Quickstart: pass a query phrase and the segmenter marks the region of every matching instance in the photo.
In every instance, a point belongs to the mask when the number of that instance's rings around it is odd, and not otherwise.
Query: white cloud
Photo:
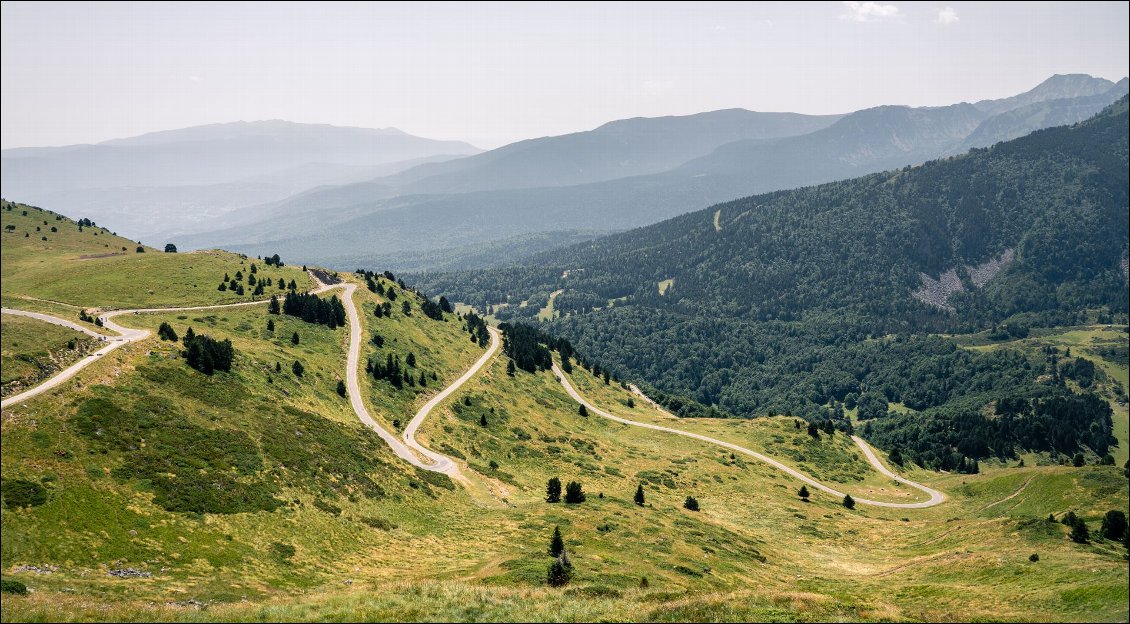
[[[875,2],[844,1],[843,4],[848,11],[840,16],[843,19],[860,22],[864,22],[897,18],[901,16],[899,8],[892,4],[882,4]]]
[[[959,18],[955,10],[951,7],[948,6],[939,10],[935,21],[939,24],[946,25],[951,25],[959,22]]]

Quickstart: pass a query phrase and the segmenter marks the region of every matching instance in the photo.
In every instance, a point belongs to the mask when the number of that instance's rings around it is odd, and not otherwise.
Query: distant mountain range
[[[198,169],[214,172],[224,167],[200,165],[189,184],[190,172],[164,174],[178,183],[119,185],[121,164],[101,165],[115,170],[96,188],[92,179],[52,186],[49,180],[78,178],[65,147],[33,163],[25,150],[4,151],[3,196],[24,201],[49,201],[76,214],[86,214],[134,237],[150,236],[188,248],[226,247],[260,255],[285,248],[293,258],[348,268],[364,266],[404,270],[467,268],[526,256],[534,239],[550,249],[586,237],[641,226],[722,201],[769,191],[801,187],[924,162],[1021,136],[1037,129],[1082,121],[1128,92],[1126,78],[1117,83],[1085,75],[1056,75],[1024,93],[1007,98],[937,107],[882,106],[842,115],[813,116],[732,109],[679,117],[639,118],[610,122],[590,131],[522,141],[480,154],[466,144],[431,142],[394,131],[334,129],[339,145],[302,125],[287,136],[315,134],[303,163],[270,170],[283,154],[300,160],[297,150],[279,149],[262,163],[261,169],[233,179],[206,178]],[[235,156],[211,157],[218,162],[242,162],[240,145],[250,140],[239,129],[260,124],[231,124],[153,134],[86,149],[118,147],[185,154],[193,162],[218,149]],[[380,145],[384,155],[406,142],[432,152],[365,158],[364,144]],[[285,122],[261,122],[264,132]],[[408,165],[408,157],[432,161]],[[153,158],[144,168],[162,169]],[[482,252],[488,248],[496,255],[491,261]]]
[[[440,141],[413,136],[393,128],[372,129],[303,124],[280,121],[259,121],[209,125],[148,134],[90,145],[3,150],[0,183],[4,196],[20,197],[28,203],[50,205],[62,211],[81,214],[137,239],[169,231],[199,230],[210,227],[232,210],[284,198],[319,185],[344,184],[397,172],[430,161],[479,153],[480,149],[459,141]]]

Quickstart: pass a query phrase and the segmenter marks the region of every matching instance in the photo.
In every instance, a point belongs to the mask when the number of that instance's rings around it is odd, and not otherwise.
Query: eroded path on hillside
[[[589,411],[608,419],[627,425],[675,434],[716,445],[754,458],[778,469],[814,488],[840,498],[844,498],[845,494],[814,479],[776,460],[757,452],[735,444],[700,434],[665,426],[635,421],[611,414],[595,406],[578,393],[555,362],[552,368],[561,385],[574,400],[586,407]],[[932,507],[945,501],[945,497],[941,492],[898,476],[881,463],[867,443],[857,436],[852,436],[852,440],[857,444],[869,462],[876,470],[898,482],[917,489],[927,494],[930,498],[926,501],[911,503],[902,503],[879,501],[853,497],[856,503],[880,507],[913,509]]]

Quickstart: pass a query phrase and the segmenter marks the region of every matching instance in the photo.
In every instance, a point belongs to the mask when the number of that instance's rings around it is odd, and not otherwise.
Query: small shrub
[[[316,498],[313,503],[315,508],[335,516],[339,516],[343,512],[341,508],[331,503],[324,501],[320,498]]]
[[[269,548],[271,556],[281,562],[288,562],[296,553],[296,548],[292,545],[279,542],[273,542]]]
[[[551,539],[551,543],[549,549],[549,554],[554,557],[559,557],[565,550],[563,539],[559,527],[555,526]]]
[[[1028,558],[1030,562],[1038,562],[1040,559],[1039,555],[1035,553],[1033,553]]]
[[[19,479],[2,479],[0,483],[0,492],[5,506],[9,509],[40,506],[47,502],[47,491],[40,483]]]
[[[688,510],[696,512],[700,510],[699,504],[696,498],[692,496],[687,496],[684,502],[684,507]]]
[[[27,595],[28,590],[25,584],[19,581],[11,580],[0,580],[0,592],[4,593],[22,595]]]
[[[383,518],[365,517],[361,519],[363,523],[371,527],[384,531],[389,531],[397,528],[397,525]]]

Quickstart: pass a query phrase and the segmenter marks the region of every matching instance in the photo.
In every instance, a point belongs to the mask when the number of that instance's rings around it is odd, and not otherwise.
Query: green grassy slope
[[[295,280],[301,290],[313,284],[299,266],[269,267],[261,262],[228,252],[212,251],[187,254],[167,254],[114,235],[103,228],[87,226],[80,231],[77,222],[50,211],[5,201],[0,211],[2,281],[0,296],[6,306],[77,316],[70,306],[129,308],[219,304],[251,300],[253,288],[246,287],[244,296],[216,290],[225,275],[233,276],[241,270],[246,285],[252,262],[257,265],[259,279],[270,278],[275,285],[279,279]]]
[[[411,471],[350,419],[345,403],[332,392],[333,357],[342,351],[342,331],[298,325],[303,340],[298,347],[265,335],[266,312],[256,309],[208,316],[159,315],[130,318],[151,326],[166,318],[181,334],[186,325],[234,340],[240,353],[235,372],[206,379],[174,358],[174,347],[156,342],[124,348],[90,372],[87,389],[4,414],[4,478],[45,479],[49,502],[41,507],[3,511],[3,570],[39,590],[30,597],[7,597],[5,618],[79,618],[96,604],[109,606],[103,613],[126,619],[275,619],[332,618],[334,613],[398,619],[461,618],[645,618],[959,619],[968,617],[1125,619],[1126,582],[1120,545],[1078,546],[1065,539],[1066,528],[1042,519],[1072,509],[1089,519],[1094,530],[1105,509],[1126,507],[1125,481],[1115,468],[996,468],[975,476],[924,475],[953,498],[947,505],[924,511],[846,509],[818,493],[808,505],[795,497],[796,483],[765,465],[731,459],[716,449],[580,415],[549,374],[507,376],[502,357],[426,425],[420,439],[436,448],[467,458],[474,487],[450,490]],[[287,504],[274,511],[231,514],[170,513],[155,502],[152,485],[114,476],[132,455],[74,430],[89,401],[102,397],[134,414],[163,406],[171,420],[230,435],[247,434],[263,459],[262,471],[239,478],[265,486]],[[573,594],[542,589],[548,535],[554,525],[563,527],[577,571]],[[583,481],[589,500],[575,507],[542,503],[545,479],[552,475]],[[792,425],[781,422],[734,422],[750,430],[730,432],[750,445]],[[627,397],[578,371],[573,378],[604,406]],[[303,380],[272,372],[271,361],[302,359],[308,368]],[[334,482],[356,472],[369,476],[384,495],[373,495],[353,482],[341,490]],[[153,578],[116,579],[105,573],[122,566],[146,570]],[[52,575],[16,571],[28,564],[60,566]],[[680,508],[685,495],[694,494],[704,507],[698,514]],[[646,485],[647,507],[630,502],[637,483]],[[150,433],[150,444],[166,444],[164,425]],[[188,600],[217,603],[205,611],[181,604]],[[637,406],[633,417],[663,419]],[[993,506],[1026,483],[1021,495]],[[287,456],[304,448],[316,453]]]
[[[4,314],[0,319],[2,342],[0,349],[0,382],[4,396],[15,393],[21,388],[28,387],[75,362],[92,349],[98,341],[78,331],[30,318]]]
[[[237,354],[232,371],[206,376],[185,366],[180,344],[153,338],[115,350],[60,387],[4,412],[0,428],[0,466],[6,486],[19,481],[43,493],[44,504],[22,507],[5,487],[7,505],[0,506],[0,573],[33,589],[27,596],[4,595],[4,621],[110,619],[137,620],[805,620],[1127,620],[1127,565],[1123,546],[1097,538],[1101,514],[1130,504],[1121,468],[1097,466],[987,467],[981,475],[952,475],[915,470],[906,475],[948,493],[946,504],[926,510],[846,508],[819,492],[806,504],[795,495],[799,483],[769,466],[693,441],[581,414],[550,373],[508,375],[501,354],[432,414],[417,436],[423,444],[461,460],[466,487],[400,462],[355,416],[335,387],[344,374],[346,332],[267,313],[266,305],[241,308],[117,317],[122,324],[153,329],[167,321],[181,337],[187,329],[232,341]],[[747,445],[859,495],[898,500],[915,496],[875,475],[841,433],[815,441],[795,429],[792,418],[745,420],[672,420],[577,367],[570,378],[593,403],[634,419],[669,424]],[[421,404],[481,355],[454,314],[439,322],[424,316],[414,295],[382,279],[396,294],[391,316],[376,319],[372,309],[385,298],[360,287],[355,295],[366,333],[362,358],[414,353],[429,385],[400,388],[362,376],[364,394],[377,419],[405,423]],[[545,588],[549,535],[561,527],[576,575],[567,589]],[[576,506],[543,502],[545,483],[550,476],[582,482],[588,499]],[[1066,526],[1045,521],[1072,510],[1086,519],[1097,539],[1083,546],[1068,541]],[[197,303],[186,286],[173,284],[158,300]],[[172,266],[195,263],[196,254],[151,254]],[[688,494],[699,499],[701,512],[682,508]],[[127,256],[106,270],[135,270]],[[646,505],[631,501],[639,483],[645,487]],[[25,263],[48,251],[23,249]],[[85,306],[84,292],[60,295]],[[386,339],[383,348],[368,342],[375,331]],[[123,285],[122,296],[145,297]]]

